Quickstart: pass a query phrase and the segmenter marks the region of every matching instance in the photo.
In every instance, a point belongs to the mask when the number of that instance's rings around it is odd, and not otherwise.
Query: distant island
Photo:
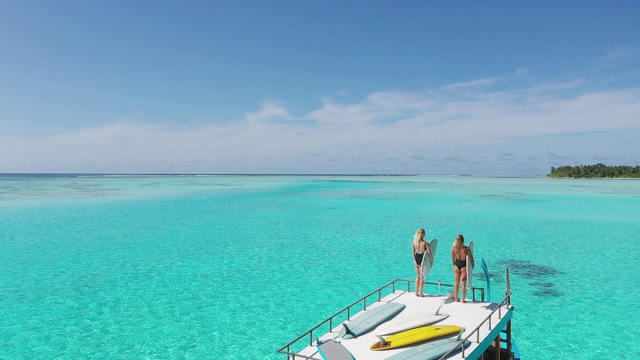
[[[566,177],[575,178],[640,178],[640,166],[608,166],[600,163],[593,165],[563,166],[556,168],[551,166],[551,173],[546,176],[549,177],[557,177],[562,178]]]

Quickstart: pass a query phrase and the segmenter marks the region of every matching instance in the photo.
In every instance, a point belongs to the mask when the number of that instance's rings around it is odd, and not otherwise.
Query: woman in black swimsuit
[[[423,297],[425,296],[423,292],[425,280],[422,271],[421,265],[426,251],[426,256],[429,256],[432,260],[431,250],[428,243],[424,239],[426,232],[424,229],[420,228],[417,231],[412,242],[412,255],[417,276],[416,283],[416,296]]]
[[[454,291],[456,302],[460,302],[460,298],[458,298],[458,291],[461,280],[462,282],[462,302],[465,303],[466,295],[467,266],[467,257],[468,255],[473,262],[473,255],[469,248],[464,245],[464,239],[463,235],[457,235],[456,239],[453,245],[451,253],[455,280]]]

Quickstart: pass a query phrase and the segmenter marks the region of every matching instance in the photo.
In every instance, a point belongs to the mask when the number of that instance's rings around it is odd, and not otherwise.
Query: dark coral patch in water
[[[545,288],[537,291],[533,292],[533,295],[537,296],[554,297],[559,297],[565,294],[555,289],[551,288]]]
[[[532,286],[537,287],[537,290],[532,294],[536,296],[541,296],[558,297],[563,295],[563,293],[555,289],[555,284],[551,282],[534,281],[529,284]]]
[[[548,297],[559,297],[564,295],[563,293],[555,288],[555,283],[543,280],[549,280],[549,277],[551,277],[563,274],[564,273],[549,266],[536,264],[532,262],[524,260],[509,259],[496,262],[499,266],[509,268],[509,271],[512,275],[528,279],[536,280],[528,283],[528,284],[536,289],[532,294],[535,296]]]
[[[494,282],[499,283],[504,283],[504,275],[500,273],[495,273],[489,272],[489,277],[492,283]],[[477,269],[478,268],[474,269],[473,275],[474,279],[478,279],[484,281],[486,280],[486,277],[483,271],[479,270]]]
[[[498,262],[499,265],[509,268],[509,271],[513,274],[526,278],[537,278],[542,277],[560,275],[564,273],[555,269],[551,267],[544,265],[540,265],[533,263],[529,261],[521,260],[510,259],[508,260],[503,260]]]

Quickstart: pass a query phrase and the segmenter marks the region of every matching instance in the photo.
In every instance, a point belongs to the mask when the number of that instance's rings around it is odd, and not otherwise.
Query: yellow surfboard
[[[370,349],[375,351],[380,350],[387,350],[414,344],[445,336],[459,333],[463,328],[459,326],[451,325],[430,325],[416,328],[398,333],[385,338],[378,336],[381,340],[372,345]]]

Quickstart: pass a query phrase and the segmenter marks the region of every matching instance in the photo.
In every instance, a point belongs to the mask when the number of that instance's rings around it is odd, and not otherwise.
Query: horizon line
[[[5,175],[14,176],[45,175],[58,176],[475,176],[498,177],[543,177],[548,175],[512,174],[428,174],[390,173],[124,173],[107,173],[81,172],[77,173],[55,172],[12,172],[6,173],[0,172],[0,177]]]

